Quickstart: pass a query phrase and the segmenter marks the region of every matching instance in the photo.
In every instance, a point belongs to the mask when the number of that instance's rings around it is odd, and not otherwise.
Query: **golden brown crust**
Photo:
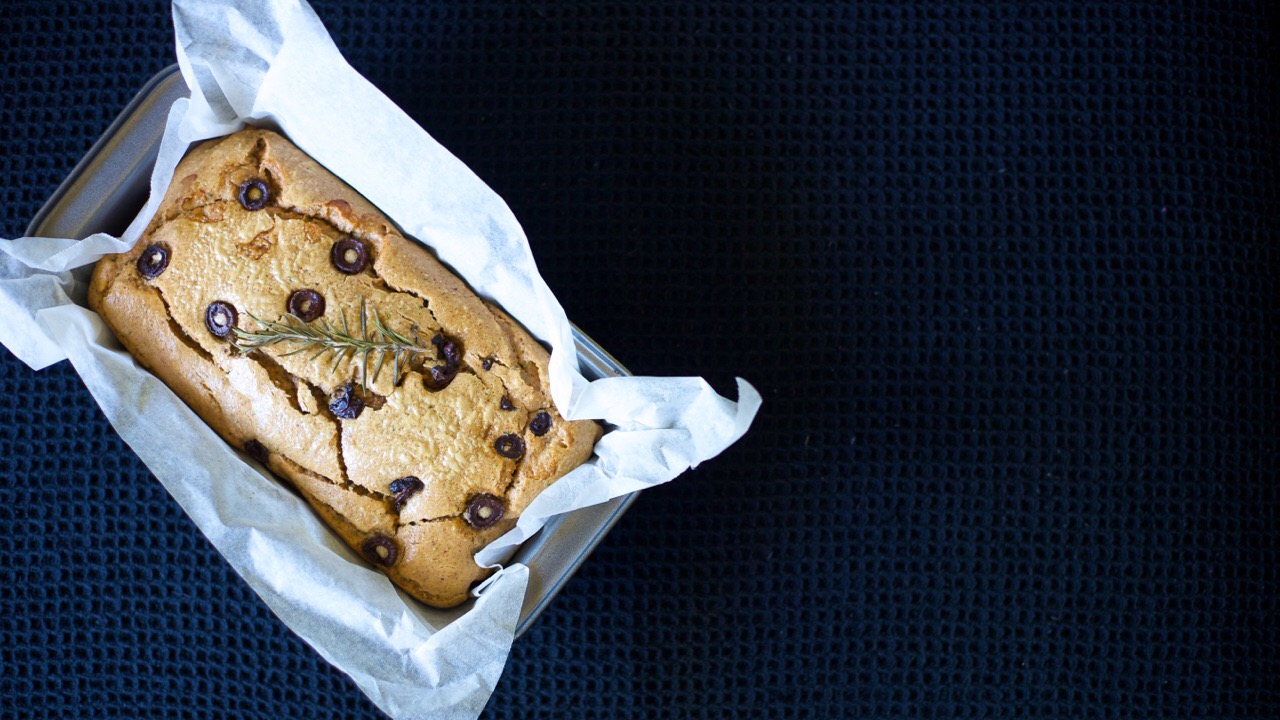
[[[372,205],[276,133],[252,128],[196,146],[179,164],[158,213],[133,251],[101,259],[94,271],[89,301],[138,361],[167,384],[231,445],[252,448],[275,473],[289,480],[347,543],[369,556],[371,538],[387,538],[395,545],[395,563],[374,563],[409,593],[434,606],[447,607],[465,600],[469,586],[487,575],[471,559],[476,551],[507,530],[538,492],[589,457],[601,431],[593,421],[565,422],[554,409],[548,390],[546,351],[502,311],[481,300],[422,247],[408,240]],[[261,320],[284,320],[291,292],[312,289],[325,299],[324,319],[355,323],[363,302],[389,327],[422,343],[438,335],[461,346],[460,370],[443,390],[429,381],[436,350],[418,356],[397,381],[389,367],[369,380],[364,411],[350,419],[335,416],[328,403],[343,385],[361,385],[360,365],[305,353],[284,355],[296,346],[281,344],[243,354],[208,329],[204,315],[211,302],[227,303],[237,311],[237,328],[258,330]],[[356,237],[369,252],[368,266],[356,275],[339,272],[329,258],[335,241]],[[479,530],[465,521],[468,503],[481,493],[498,497],[506,509],[500,522]],[[239,185],[252,177],[266,181],[271,199],[261,210],[246,209],[237,197]],[[136,267],[145,249],[158,243],[169,251],[167,267],[151,279]],[[409,475],[421,479],[424,488],[397,502],[390,482]],[[519,437],[524,449],[518,458],[505,457],[494,444],[508,434]],[[530,424],[542,412],[551,420],[549,430],[538,436]]]

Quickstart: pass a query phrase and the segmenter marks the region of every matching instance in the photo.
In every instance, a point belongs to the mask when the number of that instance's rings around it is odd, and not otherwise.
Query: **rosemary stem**
[[[359,313],[359,335],[350,333],[344,314],[340,326],[325,320],[309,324],[290,312],[280,321],[264,320],[250,313],[245,313],[261,327],[255,331],[233,326],[232,343],[242,354],[282,343],[296,344],[297,347],[281,354],[281,358],[309,350],[316,350],[309,359],[313,361],[328,352],[335,353],[330,372],[336,372],[344,359],[361,368],[361,384],[367,390],[371,379],[376,382],[388,355],[392,355],[395,379],[398,384],[404,364],[402,357],[424,352],[428,349],[416,342],[416,330],[412,331],[415,340],[388,329],[374,309],[369,318],[362,298]],[[371,354],[376,360],[375,369],[371,378],[368,369]]]

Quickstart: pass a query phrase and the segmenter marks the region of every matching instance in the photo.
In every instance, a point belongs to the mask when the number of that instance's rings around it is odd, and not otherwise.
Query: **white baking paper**
[[[697,378],[613,378],[589,382],[580,374],[566,314],[538,273],[526,237],[503,200],[345,62],[311,8],[300,0],[176,0],[173,9],[179,64],[193,97],[171,107],[146,206],[120,238],[99,234],[84,239],[26,238],[0,241],[0,342],[35,370],[69,358],[112,424],[223,555],[286,624],[356,683],[384,712],[395,718],[475,718],[480,714],[506,663],[527,583],[528,569],[516,563],[504,567],[479,589],[475,604],[447,612],[425,607],[402,593],[352,553],[299,499],[224,443],[166,387],[124,354],[98,316],[82,306],[89,267],[102,255],[132,248],[160,201],[178,161],[192,143],[232,132],[247,122],[276,128],[384,211],[410,235],[430,246],[480,293],[498,302],[551,348],[551,390],[558,409],[569,419],[603,419],[616,427],[602,438],[591,461],[558,481],[531,504],[515,528],[481,553],[477,561],[494,566],[552,516],[662,483],[720,452],[743,435],[761,404],[755,389],[739,379],[737,404],[719,396]]]

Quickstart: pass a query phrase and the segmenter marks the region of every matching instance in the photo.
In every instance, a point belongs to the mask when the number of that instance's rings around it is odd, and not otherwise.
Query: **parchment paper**
[[[396,718],[475,718],[480,714],[506,662],[527,583],[529,569],[516,563],[502,568],[480,588],[474,605],[450,611],[433,610],[407,597],[352,553],[297,497],[229,447],[168,389],[122,351],[96,314],[83,307],[87,274],[100,256],[132,247],[157,207],[178,161],[193,142],[234,132],[247,123],[275,128],[378,206],[413,237],[429,246],[479,293],[496,301],[551,348],[551,391],[557,407],[567,419],[603,419],[617,427],[602,438],[591,461],[556,482],[533,502],[513,529],[477,556],[479,563],[494,567],[549,517],[662,483],[714,456],[743,435],[761,404],[759,394],[740,378],[738,404],[721,397],[698,378],[613,378],[589,382],[580,374],[566,314],[538,273],[526,237],[503,200],[345,62],[311,8],[300,0],[176,0],[173,7],[179,65],[193,96],[170,109],[147,204],[119,239],[101,233],[84,239],[26,238],[0,241],[0,342],[35,370],[68,358],[114,427],[224,556],[287,625],[354,681],[385,713]]]

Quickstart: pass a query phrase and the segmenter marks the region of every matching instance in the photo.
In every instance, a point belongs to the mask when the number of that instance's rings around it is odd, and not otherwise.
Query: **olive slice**
[[[550,430],[552,423],[552,419],[549,413],[544,411],[536,413],[529,423],[529,430],[536,436],[543,436]]]
[[[505,509],[501,500],[491,494],[483,493],[471,498],[462,518],[475,529],[485,529],[495,524],[503,517]]]
[[[330,256],[331,262],[336,269],[345,274],[357,274],[365,269],[368,258],[368,254],[365,244],[359,239],[352,237],[343,237],[332,245]]]
[[[362,553],[370,562],[387,567],[392,566],[398,558],[398,548],[394,540],[384,535],[376,534],[366,539],[361,546]]]
[[[517,459],[521,457],[525,448],[525,443],[518,435],[512,434],[504,434],[495,440],[494,447],[497,452],[504,457],[511,459]]]
[[[235,308],[231,304],[221,301],[214,301],[207,306],[204,319],[206,328],[214,337],[224,338],[230,335],[237,322],[238,314]]]
[[[136,263],[136,270],[143,276],[150,279],[157,277],[164,272],[169,262],[169,250],[165,245],[156,243],[149,246],[138,256]]]
[[[287,310],[304,322],[311,322],[325,313],[325,298],[313,289],[300,289],[291,293],[287,301]]]
[[[237,196],[240,203],[246,210],[253,211],[259,210],[266,206],[270,199],[270,193],[268,185],[262,178],[248,178],[239,185]]]

